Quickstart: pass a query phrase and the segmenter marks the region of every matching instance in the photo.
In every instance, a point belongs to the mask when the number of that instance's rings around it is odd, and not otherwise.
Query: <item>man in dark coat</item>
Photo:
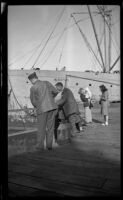
[[[50,82],[46,81],[42,81],[38,80],[38,78],[35,72],[28,76],[28,78],[31,82],[33,85],[30,90],[30,99],[32,104],[36,110],[37,116],[38,127],[37,142],[37,149],[44,149],[44,140],[46,135],[46,146],[48,150],[51,150],[52,148],[53,137],[54,133],[54,129],[55,117],[57,113],[57,105],[54,100],[54,98],[57,94],[58,93],[56,89]]]
[[[81,124],[81,120],[79,114],[79,109],[77,103],[71,90],[62,86],[64,85],[60,82],[59,82],[55,85],[58,92],[60,92],[62,91],[62,95],[61,99],[57,101],[57,105],[60,107],[62,107],[66,118],[67,118],[71,125],[72,129],[72,136],[76,136],[78,132],[79,132],[77,128],[77,124],[79,124],[79,128],[80,127],[82,128]]]

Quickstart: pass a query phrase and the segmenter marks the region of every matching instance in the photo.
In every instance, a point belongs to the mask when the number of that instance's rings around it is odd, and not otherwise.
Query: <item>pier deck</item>
[[[58,196],[120,196],[120,107],[110,108],[110,112],[109,127],[103,127],[100,123],[102,118],[98,112],[93,112],[93,125],[87,127],[85,131],[81,137],[75,138],[73,139],[71,144],[66,144],[55,148],[51,151],[46,150],[43,152],[38,151],[28,152],[12,156],[8,158],[8,175],[9,197],[25,197]]]

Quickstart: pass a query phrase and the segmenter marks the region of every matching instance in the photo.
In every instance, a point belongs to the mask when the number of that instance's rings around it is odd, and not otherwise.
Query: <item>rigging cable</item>
[[[12,85],[10,81],[10,78],[9,81],[12,93],[13,93],[14,98],[21,109],[23,109],[23,108],[18,101],[13,90]],[[19,115],[22,121],[24,128],[25,130],[26,126],[25,128],[25,122],[24,124],[23,119],[21,115]]]
[[[13,94],[15,100],[17,104],[17,106],[18,104],[22,111],[23,110],[26,114],[27,115],[30,117],[36,117],[31,114],[30,113],[28,108],[24,108],[23,105],[22,107],[18,100],[13,90],[13,89],[10,79],[8,79],[10,84],[11,90],[11,91]],[[22,121],[24,128],[26,128],[25,125],[25,124],[21,115],[20,113],[19,115]],[[10,95],[9,98],[10,100]]]
[[[58,40],[56,41],[59,42],[59,41],[61,38],[61,37],[66,30],[74,26],[76,23],[73,24],[65,28],[64,29],[62,32],[63,33],[60,33],[52,37],[51,38],[50,40],[54,39],[54,38],[60,34],[60,36]],[[40,64],[42,65],[40,68],[45,64],[53,52],[54,50],[53,51],[51,50],[48,57],[46,59],[43,63],[44,64]],[[86,18],[82,20],[78,20],[77,23],[82,22],[80,21],[84,21],[90,18]],[[57,45],[57,43],[53,48],[55,49]],[[62,51],[63,51],[63,50],[62,49]],[[61,56],[62,56],[62,55],[61,54]]]
[[[104,14],[102,10],[97,4],[97,7],[99,11],[104,19],[108,27],[110,32],[111,32],[111,37],[112,35],[111,39],[112,39],[112,43],[114,43],[114,44],[114,47],[116,42],[118,48],[119,49],[118,45],[116,41],[114,42],[114,41],[112,37],[113,37],[113,34],[111,30],[107,21],[104,16],[105,14],[105,12]],[[115,49],[117,52],[116,48],[116,46]],[[118,51],[117,53],[119,54]]]
[[[90,17],[90,18],[94,32],[97,44],[99,51],[101,60],[102,60],[103,67],[103,71],[105,71],[104,62],[101,49],[100,48],[100,47],[97,34],[96,31],[95,25],[92,17],[91,12],[89,5],[87,5],[88,10]]]
[[[26,56],[28,54],[36,49],[39,45],[30,50],[25,54],[21,56],[14,61],[7,65],[9,66],[13,65],[15,63],[19,60]]]
[[[99,42],[100,47],[103,39],[104,33],[104,29],[101,35],[100,41]],[[96,51],[95,49],[96,53],[95,53],[97,57],[99,52],[98,46]],[[97,63],[97,61],[94,56],[93,59],[94,57],[93,65],[95,65],[95,60]]]
[[[66,34],[64,40],[63,45],[61,51],[61,53],[59,59],[59,64],[61,62],[61,58],[63,53],[64,44],[65,46]],[[70,23],[71,18],[70,18],[66,27],[66,31],[68,29],[68,26]],[[66,33],[67,33],[68,32],[66,32]]]
[[[49,33],[49,31],[48,31],[44,38],[42,40],[40,44],[36,47],[36,51],[35,50],[34,54],[31,55],[24,65],[24,68],[28,62],[29,62],[32,57],[33,56],[42,44],[44,40],[47,36]]]
[[[109,25],[104,16],[106,14],[102,12],[104,11],[100,8],[102,7],[97,6],[97,7],[105,21],[108,27],[110,34],[111,32],[111,37],[112,43],[114,46],[114,48],[117,54],[119,54],[117,51],[117,49],[116,49],[114,41],[112,37],[113,37],[113,34]],[[116,60],[116,61],[120,59],[120,55],[119,55],[117,59]],[[113,62],[116,64],[118,62]],[[110,68],[109,71],[111,71]],[[118,46],[118,45],[117,44],[117,46]],[[113,64],[113,66],[114,66],[114,65]],[[112,70],[112,67],[111,68]]]
[[[41,67],[44,65],[52,54],[59,42],[62,37],[63,33],[64,35],[65,30],[65,28],[56,42],[53,48],[50,52],[48,56],[43,63],[42,65],[41,63]]]
[[[101,68],[103,68],[99,60],[95,54],[95,53],[92,48],[85,35],[81,29],[80,28],[78,24],[76,23],[76,24],[85,42],[90,52],[93,53]],[[73,15],[71,13],[71,17],[73,17],[74,21],[77,22],[76,21]]]
[[[10,66],[14,64],[19,60],[26,56],[33,51],[35,51],[35,49],[36,49],[40,46],[42,45],[39,44],[37,45],[30,50],[28,51],[23,55],[18,58],[14,61],[13,61],[9,64],[7,65]],[[90,17],[86,18],[85,18],[81,20],[78,20],[77,23],[90,19],[88,18]],[[50,40],[54,39],[56,37],[60,34],[62,33],[59,33],[50,38]],[[77,24],[75,23],[71,25],[66,29],[69,29],[73,27],[73,26]],[[31,55],[30,57],[32,57]],[[95,14],[95,16],[96,16],[96,15]],[[33,55],[33,54],[32,53],[32,55]],[[27,64],[27,63],[26,62],[26,64]]]
[[[63,10],[60,15],[60,17],[59,17],[57,22],[54,27],[50,35],[45,44],[43,48],[39,54],[32,67],[32,69],[33,69],[37,61],[45,48],[49,41],[51,37],[59,22],[64,12],[65,8],[65,5],[63,9]]]

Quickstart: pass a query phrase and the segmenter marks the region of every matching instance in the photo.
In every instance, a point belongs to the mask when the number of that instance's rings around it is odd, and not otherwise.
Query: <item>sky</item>
[[[95,37],[90,18],[89,17],[88,10],[86,5],[34,5],[30,6],[22,5],[15,6],[8,6],[8,59],[9,69],[30,69],[35,63],[35,67],[38,67],[43,70],[55,70],[56,68],[60,69],[65,66],[67,71],[82,71],[89,70],[100,71],[101,69],[99,63],[95,60],[93,55],[90,52],[80,32],[71,15],[73,13],[76,20],[82,20],[78,23],[87,40],[95,52],[97,52],[97,46]],[[120,7],[116,5],[117,6],[108,6],[108,9],[112,9],[112,52],[111,65],[114,63],[120,53]],[[90,6],[89,5],[95,25],[99,42],[102,36],[102,40],[101,47],[104,55],[103,40],[104,40],[103,33],[104,30],[103,25],[103,21],[101,15],[92,13],[96,11],[98,11],[96,6]],[[120,68],[120,63],[119,61],[114,69],[116,70]],[[98,55],[98,59],[101,61],[99,54]],[[108,48],[108,38],[107,40],[107,50]]]

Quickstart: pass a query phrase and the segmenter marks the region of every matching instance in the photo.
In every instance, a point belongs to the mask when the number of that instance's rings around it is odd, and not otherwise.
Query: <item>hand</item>
[[[33,111],[34,116],[37,116],[37,113],[35,108]]]
[[[34,108],[30,113],[31,116],[35,116],[36,118],[37,114],[35,109]]]

